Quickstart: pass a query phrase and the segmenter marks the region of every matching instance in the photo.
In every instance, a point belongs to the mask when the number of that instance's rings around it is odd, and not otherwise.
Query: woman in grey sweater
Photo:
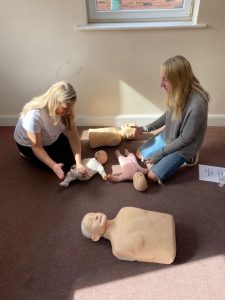
[[[168,109],[163,115],[153,122],[145,126],[137,127],[139,135],[147,131],[149,132],[165,126],[163,130],[164,144],[160,150],[153,154],[147,157],[148,142],[138,149],[137,156],[147,162],[151,167],[149,168],[148,177],[152,182],[162,182],[169,178],[178,168],[186,162],[187,163],[196,156],[203,142],[207,126],[209,94],[204,90],[199,81],[193,73],[191,66],[185,57],[178,55],[166,60],[160,67],[160,76],[161,82],[160,86],[165,90],[166,96],[166,102]]]

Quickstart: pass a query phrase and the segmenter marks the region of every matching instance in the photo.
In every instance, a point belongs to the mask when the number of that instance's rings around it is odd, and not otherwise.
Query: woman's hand
[[[80,164],[76,164],[76,169],[84,176],[82,177],[86,177],[88,175],[87,171],[85,167],[82,163],[78,163]]]
[[[135,136],[139,136],[143,134],[144,130],[142,126],[138,126],[134,125],[135,126],[132,125],[131,127],[136,129],[135,134]]]
[[[149,170],[152,168],[153,164],[154,163],[150,160],[152,159],[149,159],[145,161],[146,166],[148,169]]]
[[[65,176],[63,171],[62,168],[64,164],[62,163],[56,163],[48,154],[43,147],[41,141],[41,133],[34,133],[27,131],[27,135],[31,142],[32,151],[37,158],[45,164],[51,169],[52,169],[59,179],[64,179]]]
[[[55,163],[52,168],[53,172],[57,175],[58,178],[62,180],[62,178],[63,180],[65,176],[63,171],[62,168],[64,164],[62,163]]]

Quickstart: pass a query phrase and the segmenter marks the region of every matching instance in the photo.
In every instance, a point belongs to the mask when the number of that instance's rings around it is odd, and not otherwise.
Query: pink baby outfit
[[[146,168],[142,168],[138,163],[134,154],[133,153],[129,153],[128,150],[125,150],[125,153],[127,156],[122,155],[118,149],[116,152],[116,153],[118,160],[122,170],[122,173],[118,175],[113,175],[112,173],[111,179],[112,181],[117,182],[123,181],[126,180],[133,180],[133,177],[134,173],[138,171],[144,174],[145,176],[148,172],[148,169]]]

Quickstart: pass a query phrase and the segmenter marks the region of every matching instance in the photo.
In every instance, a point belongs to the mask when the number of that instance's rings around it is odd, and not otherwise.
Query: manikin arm
[[[101,176],[105,181],[107,178],[107,176],[104,169],[103,165],[94,158],[92,158],[87,164],[88,169],[92,171],[94,175],[97,171]]]
[[[105,171],[103,166],[101,164],[98,169],[98,172],[104,180],[107,180],[107,175]]]

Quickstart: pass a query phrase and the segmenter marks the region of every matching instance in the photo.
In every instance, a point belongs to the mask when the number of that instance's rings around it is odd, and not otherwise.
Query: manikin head
[[[108,158],[107,154],[104,150],[100,150],[95,153],[95,158],[99,163],[104,164],[107,162]]]
[[[137,126],[135,123],[131,123],[129,124],[125,124],[121,126],[121,130],[119,131],[123,138],[129,140],[134,140],[136,136],[136,131],[138,130],[134,127]]]
[[[101,213],[97,212],[99,213],[87,213],[84,217],[81,224],[81,230],[83,235],[88,238],[92,239],[92,241],[98,241],[104,234],[106,230],[106,228],[107,218],[105,214]]]
[[[147,190],[148,186],[148,185],[145,175],[141,172],[137,171],[133,176],[133,183],[134,187],[137,191],[141,191],[142,192],[146,190]]]

